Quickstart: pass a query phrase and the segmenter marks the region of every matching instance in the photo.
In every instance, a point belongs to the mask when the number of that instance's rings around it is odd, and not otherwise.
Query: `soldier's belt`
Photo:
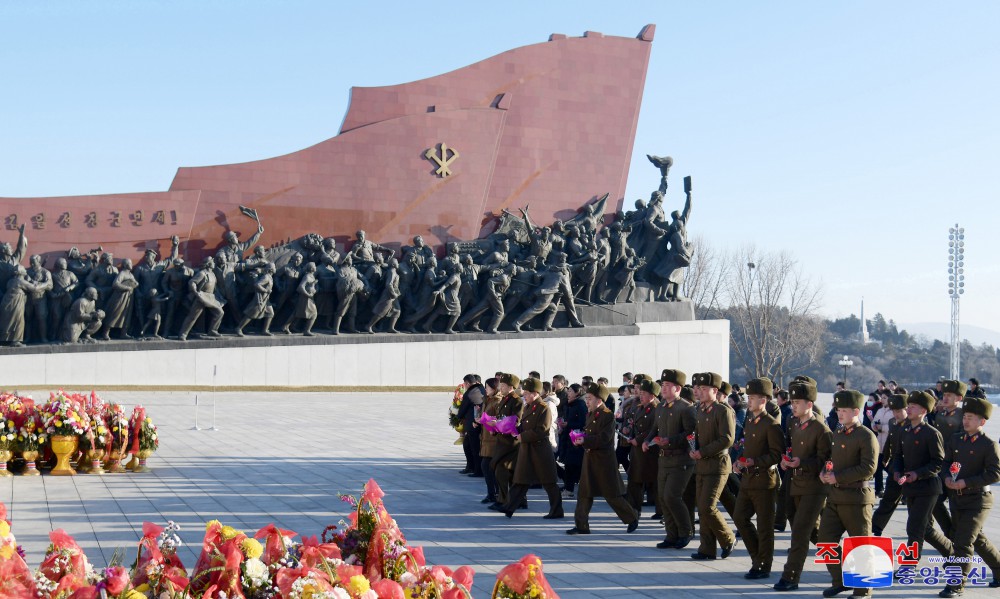
[[[864,481],[860,481],[848,483],[836,483],[834,486],[838,488],[855,488],[860,489],[867,488],[873,486],[873,480],[866,480]]]
[[[987,486],[977,489],[950,489],[948,490],[954,492],[956,496],[976,496],[980,495],[991,494],[991,486]]]

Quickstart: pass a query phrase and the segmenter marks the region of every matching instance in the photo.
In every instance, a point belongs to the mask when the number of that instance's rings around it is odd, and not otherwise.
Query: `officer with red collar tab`
[[[982,532],[983,526],[993,505],[993,500],[990,485],[1000,482],[1000,459],[997,443],[983,434],[983,427],[992,414],[992,404],[981,398],[966,398],[963,407],[963,432],[955,434],[945,441],[944,466],[945,474],[944,483],[950,504],[953,524],[951,537],[954,544],[954,558],[962,568],[963,578],[968,575],[973,548],[994,573],[1000,571],[1000,554]],[[939,596],[946,599],[962,595],[963,585],[947,585]],[[1000,581],[994,579],[989,586],[995,588],[1000,587]]]
[[[717,402],[716,394],[723,381],[718,373],[707,372],[694,375],[693,381],[699,405],[697,413],[696,436],[697,447],[688,454],[695,460],[696,498],[700,521],[700,543],[698,551],[690,556],[696,560],[716,560],[716,544],[721,545],[721,555],[723,559],[729,556],[735,547],[736,538],[719,511],[717,505],[731,468],[729,449],[735,440],[735,414],[727,404]]]
[[[743,454],[733,471],[742,473],[733,519],[750,555],[752,562],[751,570],[743,576],[748,579],[763,579],[770,576],[774,550],[774,528],[776,491],[778,484],[777,466],[784,451],[784,440],[780,425],[777,420],[765,412],[765,407],[773,392],[773,384],[767,377],[750,380],[746,385],[749,409],[744,427],[744,440]],[[751,519],[756,514],[757,526],[753,525]]]
[[[830,458],[832,438],[830,430],[814,408],[817,397],[815,382],[810,379],[798,378],[789,385],[789,394],[795,419],[789,423],[791,444],[781,462],[781,468],[791,472],[790,485],[790,495],[794,508],[791,525],[791,537],[787,560],[781,578],[774,586],[774,590],[785,592],[797,589],[817,520],[826,502],[826,485],[820,481],[819,474]]]
[[[873,486],[873,481],[878,455],[878,442],[874,433],[862,424],[860,416],[866,397],[859,391],[845,389],[834,394],[834,405],[840,426],[832,435],[832,449],[830,458],[819,478],[828,488],[828,499],[822,513],[818,536],[819,543],[839,543],[844,532],[852,536],[871,536],[873,507],[876,501]],[[826,564],[832,580],[832,586],[822,592],[824,597],[832,597],[848,589],[843,583],[842,566],[838,558],[835,563]],[[871,594],[871,588],[855,588],[853,596],[867,596]]]

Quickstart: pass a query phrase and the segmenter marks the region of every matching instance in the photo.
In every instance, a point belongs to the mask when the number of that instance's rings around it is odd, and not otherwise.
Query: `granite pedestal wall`
[[[603,326],[517,334],[407,335],[358,335],[229,339],[218,341],[123,343],[118,347],[102,346],[100,351],[64,351],[10,353],[0,356],[0,388],[90,389],[123,386],[144,386],[153,388],[226,387],[250,388],[321,387],[348,389],[362,387],[452,387],[469,371],[490,377],[496,370],[523,374],[536,369],[547,378],[560,373],[577,382],[583,375],[606,376],[617,386],[624,371],[658,373],[664,368],[678,368],[689,373],[707,370],[729,372],[729,321],[644,322],[622,326]]]

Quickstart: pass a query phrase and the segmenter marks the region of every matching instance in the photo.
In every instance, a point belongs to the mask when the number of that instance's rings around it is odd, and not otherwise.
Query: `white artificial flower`
[[[360,595],[360,599],[379,599],[378,594],[373,590],[370,589],[364,593]]]
[[[350,595],[344,588],[340,587],[335,587],[331,594],[334,599],[351,599]]]
[[[265,583],[269,580],[269,571],[267,565],[257,558],[247,559],[244,565],[245,573],[246,577],[253,587],[258,587]]]

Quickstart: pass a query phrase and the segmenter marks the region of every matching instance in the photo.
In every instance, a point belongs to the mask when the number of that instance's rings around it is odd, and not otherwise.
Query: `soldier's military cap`
[[[987,419],[991,418],[992,408],[992,404],[987,400],[976,397],[965,398],[962,407],[963,412],[970,413],[980,416]]]
[[[790,383],[788,391],[790,400],[803,400],[815,402],[817,398],[817,389],[815,385],[810,384],[806,381],[802,380],[794,380]]]
[[[955,394],[963,398],[968,389],[966,383],[956,380],[942,380],[942,392]]]
[[[746,391],[747,395],[756,395],[765,396],[769,398],[773,397],[773,383],[767,376],[750,380],[746,384]]]
[[[834,395],[834,404],[835,408],[841,408],[860,409],[865,403],[865,396],[859,391],[851,389],[847,389],[836,392]]]
[[[543,390],[543,384],[540,380],[533,378],[526,378],[521,383],[521,388],[526,391],[537,393],[541,393]]]
[[[895,394],[889,397],[889,407],[891,410],[904,409],[907,403],[907,399],[906,395],[900,394]]]
[[[933,412],[936,402],[936,400],[934,396],[923,391],[912,391],[907,397],[907,404],[914,404],[922,406],[929,412]]]
[[[586,392],[595,396],[599,398],[603,401],[606,400],[609,395],[609,391],[605,385],[596,383],[591,383],[587,388]]]
[[[720,392],[724,395],[728,396],[732,391],[732,386],[727,381],[722,381],[718,388]]]
[[[647,374],[640,373],[634,375],[632,381],[632,385],[640,385],[643,380],[652,380],[651,376]]]
[[[513,374],[505,373],[501,375],[499,382],[506,384],[515,389],[520,383],[520,378]]]
[[[717,389],[721,387],[723,381],[721,375],[713,372],[696,373],[691,383],[696,386],[699,385],[713,387]]]
[[[683,386],[680,391],[680,397],[690,402],[694,401],[693,395],[693,391],[691,386]]]
[[[805,382],[815,387],[817,386],[817,382],[811,377],[804,375],[799,375],[794,378],[793,381]]]
[[[660,386],[657,382],[648,380],[643,380],[641,384],[641,390],[645,392],[649,393],[655,396],[658,396],[660,392]]]
[[[664,369],[662,372],[660,382],[668,382],[683,387],[688,379],[685,372],[674,369]]]

